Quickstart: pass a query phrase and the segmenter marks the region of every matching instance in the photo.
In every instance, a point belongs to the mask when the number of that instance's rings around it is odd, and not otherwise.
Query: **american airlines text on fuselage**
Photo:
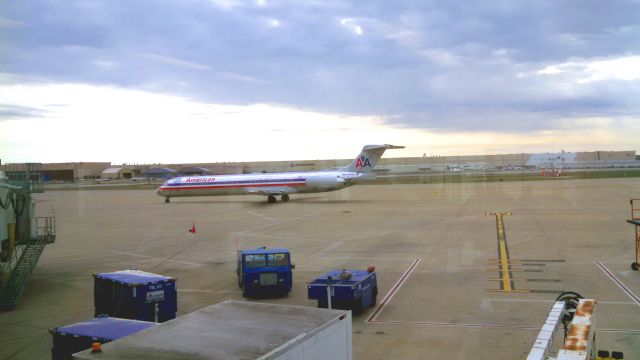
[[[185,183],[195,183],[210,182],[214,182],[215,180],[215,178],[211,177],[209,178],[187,178],[189,179],[185,180]]]

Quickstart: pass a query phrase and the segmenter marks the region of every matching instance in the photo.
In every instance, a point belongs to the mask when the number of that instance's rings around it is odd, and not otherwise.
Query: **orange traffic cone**
[[[195,225],[193,222],[192,228],[189,230],[187,230],[191,233],[195,233],[197,232],[195,226]]]

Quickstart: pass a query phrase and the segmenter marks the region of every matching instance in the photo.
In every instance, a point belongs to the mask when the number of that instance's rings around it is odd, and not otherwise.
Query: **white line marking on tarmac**
[[[365,322],[374,322],[385,307],[395,295],[415,269],[420,262],[422,258],[416,258],[406,271],[402,275],[392,287],[382,300],[378,306]]]
[[[484,299],[493,302],[508,302],[531,303],[545,303],[552,304],[556,301],[552,300],[534,299],[513,299],[489,298]],[[622,305],[637,305],[633,302],[615,301],[598,300],[597,303],[599,304]]]
[[[423,326],[446,327],[456,327],[488,329],[511,329],[532,330],[539,331],[541,327],[540,326],[522,325],[496,324],[487,324],[479,323],[475,324],[471,323],[451,323],[443,322],[421,321],[383,321],[377,320],[369,321],[367,322],[378,324],[403,325],[418,325]],[[640,335],[640,330],[630,329],[597,329],[601,332],[623,333]]]
[[[258,237],[270,239],[276,239],[290,241],[294,241],[301,242],[299,241],[312,242],[330,243],[333,240],[325,240],[313,239],[305,237],[296,237],[293,235],[289,234],[277,235],[279,234],[270,235],[255,233],[248,232],[244,232],[243,235],[249,235],[252,237]]]
[[[243,234],[251,232],[258,230],[260,230],[278,225],[280,225],[294,221],[300,220],[306,218],[319,214],[319,212],[311,212],[313,213],[309,213],[302,216],[295,217],[285,220],[274,223],[264,225],[249,229],[244,230],[236,233],[236,235],[241,234]]]
[[[415,260],[415,258],[396,258],[374,257],[350,257],[332,256],[331,259],[334,260],[334,259],[341,260],[366,260],[387,261],[402,261],[402,262]]]
[[[198,242],[198,240],[196,236],[189,230],[185,231],[185,232],[189,238],[191,238],[192,242],[175,253],[171,256],[165,259],[161,262],[152,267],[151,269],[154,269],[162,265],[167,262],[171,261],[177,256]]]
[[[640,334],[640,330],[634,329],[598,329],[598,331],[606,332],[619,333],[625,333],[636,334]]]
[[[251,210],[246,210],[247,213],[257,216],[270,221],[275,222],[279,222],[279,220],[269,217]]]
[[[342,241],[338,241],[330,245],[326,248],[312,255],[310,258],[314,259],[319,257],[332,250],[342,245],[343,243]]]
[[[237,294],[240,292],[237,290],[223,290],[225,289],[217,290],[196,289],[177,289],[178,292],[189,293],[205,293],[209,294],[222,293],[232,293]]]
[[[186,233],[194,242],[198,242],[198,240],[196,236],[192,233],[189,231],[186,232]]]
[[[165,258],[144,255],[127,252],[124,252],[112,250],[105,250],[107,251],[116,254],[127,255],[135,257],[152,259],[159,260],[157,259],[166,260]],[[196,267],[204,266],[204,264],[190,262],[186,261],[176,260],[171,259],[166,261],[171,262],[172,262],[185,264],[193,266],[198,266]]]
[[[368,322],[387,324],[394,324],[417,325],[423,325],[441,327],[455,327],[478,328],[509,328],[529,330],[540,329],[540,327],[525,325],[492,324],[488,324],[458,323],[438,322],[428,321],[392,321],[394,320],[387,321],[373,320]]]
[[[640,297],[639,297],[621,281],[603,264],[599,261],[597,259],[594,263],[624,292],[627,296],[639,306],[640,306]]]

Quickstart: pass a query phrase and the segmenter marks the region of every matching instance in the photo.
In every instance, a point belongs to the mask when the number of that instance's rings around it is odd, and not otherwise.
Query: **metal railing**
[[[51,243],[55,242],[56,236],[56,228],[55,215],[50,217],[35,217],[36,223],[36,236],[41,236],[45,238],[47,243]]]

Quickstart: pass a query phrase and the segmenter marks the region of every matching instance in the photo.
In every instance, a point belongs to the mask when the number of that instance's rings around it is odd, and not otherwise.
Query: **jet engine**
[[[306,186],[311,188],[314,190],[320,190],[337,189],[343,187],[345,184],[345,180],[338,175],[332,174],[320,174],[318,175],[311,175],[306,178]]]

